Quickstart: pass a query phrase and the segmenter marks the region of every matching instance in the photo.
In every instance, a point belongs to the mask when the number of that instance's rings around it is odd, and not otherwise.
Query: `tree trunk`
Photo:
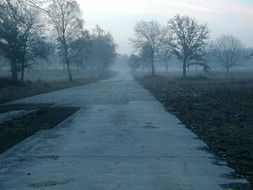
[[[166,61],[165,65],[166,69],[166,73],[168,73],[168,63]]]
[[[21,68],[21,81],[23,82],[24,81],[24,77],[25,67],[26,61],[27,47],[27,42],[28,40],[26,36],[24,39],[24,45],[22,53]]]
[[[72,73],[70,68],[69,61],[67,61],[66,65],[67,63],[67,67],[68,77],[70,82],[73,81]]]
[[[183,78],[186,78],[187,74],[187,63],[186,59],[184,59],[183,66]]]
[[[230,71],[230,67],[228,65],[226,68],[226,72],[229,73]]]
[[[73,79],[70,67],[70,63],[69,59],[68,48],[66,43],[65,38],[63,38],[64,54],[66,66],[67,67],[68,77],[70,82],[74,80]]]
[[[152,48],[151,53],[151,57],[152,71],[152,76],[155,76],[156,75],[154,61],[154,51]]]
[[[12,80],[16,82],[18,81],[18,77],[17,72],[18,71],[12,70]]]
[[[25,81],[24,80],[24,78],[25,66],[24,61],[22,61],[21,68],[21,82]]]
[[[16,61],[12,60],[11,61],[11,66],[12,80],[16,82],[18,81],[18,77],[17,70]]]
[[[24,69],[22,67],[21,74],[21,82],[25,81],[24,80]]]

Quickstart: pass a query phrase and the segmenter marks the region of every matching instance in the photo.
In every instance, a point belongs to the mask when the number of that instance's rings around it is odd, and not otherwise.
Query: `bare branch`
[[[243,55],[243,51],[244,47],[241,41],[233,36],[231,35],[224,35],[222,36],[216,40],[215,45],[215,53],[219,60],[221,64],[226,70],[228,73],[232,67],[235,66],[245,57],[246,60],[246,56]]]
[[[177,58],[183,62],[183,75],[185,78],[186,74],[186,68],[190,60],[194,58],[199,57],[199,54],[204,51],[203,50],[207,44],[207,41],[209,37],[209,31],[206,25],[202,25],[197,22],[194,18],[191,18],[187,16],[182,16],[178,15],[173,18],[174,19],[169,20],[168,24],[169,32],[171,36],[170,40],[168,43],[170,50]]]

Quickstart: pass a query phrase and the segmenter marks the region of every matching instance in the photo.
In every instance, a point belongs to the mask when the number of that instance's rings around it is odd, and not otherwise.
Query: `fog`
[[[253,190],[253,4],[252,0],[58,0],[0,0],[0,190],[54,189],[59,190],[215,190],[234,189]]]
[[[84,12],[84,15],[87,27],[90,28],[96,24],[98,24],[111,31],[118,45],[118,51],[122,54],[129,54],[133,51],[129,43],[129,39],[133,37],[134,34],[132,29],[137,21],[142,20],[157,20],[164,24],[172,17],[176,14],[187,15],[195,17],[199,20],[208,24],[212,33],[211,32],[212,40],[222,34],[231,34],[236,36],[242,40],[247,46],[253,46],[253,41],[252,37],[253,29],[253,2],[249,0],[207,0],[203,1],[195,0],[180,0],[176,1],[170,0],[141,0],[137,1],[131,0],[128,1],[124,0],[108,0],[104,1],[96,0],[87,0],[83,1],[79,1]]]
[[[84,69],[85,70],[108,70],[113,65],[113,70],[121,68],[128,71],[129,59],[132,55],[140,55],[142,49],[134,47],[133,41],[136,39],[136,32],[135,27],[140,22],[148,22],[153,21],[161,27],[168,27],[168,22],[177,15],[186,16],[197,21],[198,24],[206,26],[208,31],[208,38],[205,42],[208,56],[204,59],[212,71],[222,72],[224,68],[218,59],[217,54],[213,55],[215,48],[210,46],[216,43],[218,39],[224,35],[231,36],[240,43],[240,49],[246,52],[243,58],[237,61],[231,66],[231,70],[251,70],[251,59],[253,43],[252,35],[253,31],[253,3],[250,1],[227,0],[201,1],[191,0],[187,1],[181,0],[177,1],[149,0],[146,1],[142,0],[137,2],[132,0],[128,1],[121,0],[117,1],[111,0],[104,1],[94,0],[77,1],[78,15],[74,15],[83,23],[79,26],[73,19],[68,30],[74,32],[70,38],[80,38],[68,42],[72,49],[70,53],[70,57],[66,60],[64,57],[64,48],[58,49],[60,44],[58,40],[60,36],[58,15],[51,13],[47,16],[45,12],[50,4],[50,1],[43,2],[30,0],[27,5],[33,6],[30,8],[41,11],[31,12],[34,16],[25,18],[33,24],[31,32],[36,33],[37,43],[40,39],[44,44],[40,49],[33,43],[32,49],[36,48],[36,52],[30,52],[29,57],[29,63],[23,65],[21,70],[60,70],[67,70],[70,79],[74,77],[71,74],[71,69],[76,70]],[[170,55],[171,59],[168,59],[166,64],[171,72],[176,71],[180,71],[182,67],[181,61],[174,55]],[[157,70],[163,72],[164,63],[161,59],[163,50],[159,49],[154,54],[155,66]],[[10,69],[9,59],[14,55],[6,55],[4,48],[0,60],[1,64],[0,69],[6,71]],[[193,69],[189,64],[188,70],[202,70],[201,65],[195,65]],[[106,52],[102,50],[107,45],[111,51]],[[2,37],[1,41],[4,45],[6,39]],[[149,63],[146,63],[146,69],[149,70]],[[40,21],[45,27],[39,27]],[[102,63],[107,57],[107,63]],[[121,63],[122,59],[118,57],[123,57],[124,61]],[[41,18],[45,18],[43,23]],[[172,52],[167,52],[168,56]],[[143,59],[147,59],[147,54]],[[34,36],[31,40],[35,40]],[[65,59],[65,63],[61,62]],[[11,75],[15,75],[14,71]],[[23,74],[21,73],[21,79]]]

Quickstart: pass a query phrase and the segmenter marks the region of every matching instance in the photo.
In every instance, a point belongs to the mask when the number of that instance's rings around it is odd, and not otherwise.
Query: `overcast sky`
[[[84,17],[86,24],[86,28],[90,28],[97,24],[111,32],[118,46],[118,51],[121,53],[131,53],[132,49],[129,43],[129,38],[133,37],[133,28],[136,22],[140,20],[157,20],[162,24],[166,24],[167,20],[171,18],[176,14],[187,15],[195,17],[202,23],[207,23],[212,33],[211,32],[212,39],[222,34],[231,34],[236,36],[242,40],[247,46],[253,46],[253,0],[78,0],[84,13]]]

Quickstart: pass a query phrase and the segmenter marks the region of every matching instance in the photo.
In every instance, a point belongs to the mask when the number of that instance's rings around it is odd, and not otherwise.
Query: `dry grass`
[[[48,92],[62,89],[67,88],[83,85],[99,81],[105,79],[109,78],[113,75],[111,72],[110,74],[90,77],[82,78],[73,80],[72,82],[65,80],[57,81],[59,80],[51,81],[40,81],[40,80],[33,82],[25,82],[24,84],[18,83],[19,84],[14,83],[7,79],[0,79],[0,104],[3,103],[23,98]]]

